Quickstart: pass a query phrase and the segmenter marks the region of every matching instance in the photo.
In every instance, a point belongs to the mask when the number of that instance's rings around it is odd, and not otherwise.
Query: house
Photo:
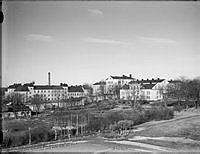
[[[13,94],[16,88],[22,85],[21,83],[17,84],[17,83],[12,84],[14,85],[10,85],[7,89],[7,91],[5,91],[5,97],[11,94]]]
[[[84,95],[84,90],[82,86],[80,85],[78,86],[72,86],[68,87],[68,97],[70,98],[74,98],[83,97]]]
[[[140,95],[140,99],[150,101],[162,100],[164,97],[165,89],[164,91],[165,87],[170,83],[168,81],[164,79],[161,79],[157,78],[159,79],[154,79],[148,80],[150,79],[144,80],[143,79],[139,81],[138,79],[138,81],[140,84],[140,89],[141,93]]]
[[[162,100],[163,98],[164,92],[165,94],[165,90],[166,86],[170,83],[167,80],[158,78],[158,79],[151,78],[153,79],[149,79],[143,80],[145,79],[137,80],[139,79],[130,81],[128,84],[127,84],[123,86],[120,90],[120,99],[127,100],[145,100],[149,101]]]
[[[131,81],[136,79],[132,78],[132,77],[131,73],[129,76],[121,75],[123,76],[111,76],[105,80],[106,84],[106,93],[113,93],[113,88],[116,86],[122,87],[124,85],[129,83]]]

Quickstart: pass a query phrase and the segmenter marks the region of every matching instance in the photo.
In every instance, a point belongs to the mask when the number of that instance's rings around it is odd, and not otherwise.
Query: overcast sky
[[[32,1],[28,2],[12,2],[3,2],[3,6],[5,18],[3,25],[3,86],[7,86],[15,82],[19,82],[23,83],[33,81],[37,84],[47,84],[47,74],[49,70],[52,76],[51,80],[52,84],[58,84],[62,82],[70,84],[94,83],[111,75],[127,75],[131,74],[135,78],[161,78],[172,79],[181,76],[185,76],[192,78],[200,75],[200,7],[199,2],[116,2],[92,2],[86,1],[72,2],[40,1],[36,2]]]

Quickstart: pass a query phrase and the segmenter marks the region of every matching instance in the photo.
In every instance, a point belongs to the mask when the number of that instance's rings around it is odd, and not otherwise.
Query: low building
[[[74,98],[83,97],[84,95],[84,90],[82,86],[81,85],[79,86],[72,86],[68,87],[68,97],[70,98]]]
[[[60,107],[69,107],[67,108],[74,107],[80,107],[85,105],[86,97],[79,97],[73,98],[73,97],[66,100],[63,100],[60,105]]]

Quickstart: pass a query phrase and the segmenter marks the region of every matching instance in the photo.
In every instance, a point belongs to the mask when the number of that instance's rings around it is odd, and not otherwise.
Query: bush
[[[28,144],[28,132],[24,131],[23,132],[15,133],[14,134],[10,132],[7,132],[3,137],[3,142],[2,146],[7,148],[8,147],[12,147],[19,146],[23,145]]]
[[[26,131],[12,132],[8,132],[4,134],[3,138],[3,142],[2,146],[6,148],[11,147],[25,145],[29,143],[29,132],[27,129]],[[32,144],[41,142],[50,141],[54,139],[54,131],[53,131],[46,127],[41,127],[39,128],[38,128],[31,130],[31,140]]]
[[[145,119],[146,121],[157,120],[167,120],[173,118],[174,114],[174,111],[170,109],[169,109],[166,107],[153,107],[150,109],[145,111]]]

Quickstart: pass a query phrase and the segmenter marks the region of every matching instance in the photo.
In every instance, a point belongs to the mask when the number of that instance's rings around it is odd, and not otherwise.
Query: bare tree
[[[197,79],[194,79],[188,82],[188,84],[189,94],[188,94],[190,99],[192,99],[195,103],[195,107],[197,108],[199,103],[200,97],[200,79],[196,78]]]
[[[34,95],[30,102],[31,102],[32,105],[36,107],[36,114],[38,117],[38,112],[39,112],[42,105],[43,101],[42,97],[40,95],[36,94],[37,95]]]
[[[192,100],[193,102],[194,100],[195,104],[196,108],[197,108],[200,96],[200,80],[198,79],[189,80],[184,78],[185,77],[181,77],[181,78],[169,86],[167,90],[168,97],[172,97],[177,99],[180,107],[180,102],[182,99],[185,103],[186,108],[188,108],[188,102]]]
[[[7,104],[8,103],[12,103],[10,104],[13,109],[13,111],[15,115],[16,118],[18,118],[17,111],[18,113],[18,111],[23,109],[24,105],[22,99],[23,101],[22,95],[18,94],[9,94],[6,98],[4,103]]]

